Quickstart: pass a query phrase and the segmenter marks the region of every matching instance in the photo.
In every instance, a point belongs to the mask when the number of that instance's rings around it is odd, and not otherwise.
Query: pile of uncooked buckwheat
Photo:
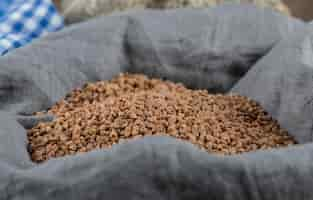
[[[109,148],[122,140],[149,135],[166,135],[181,139],[186,140],[210,152],[228,155],[258,150],[288,146],[296,143],[285,130],[281,129],[277,123],[255,102],[245,97],[237,95],[211,95],[205,90],[191,90],[186,88],[181,84],[155,79],[150,79],[143,75],[133,74],[122,74],[112,80],[86,84],[82,89],[76,89],[46,112],[55,115],[56,119],[51,122],[40,123],[28,131],[30,153],[34,162],[41,162],[56,157],[75,154],[79,152],[85,152],[101,148]]]

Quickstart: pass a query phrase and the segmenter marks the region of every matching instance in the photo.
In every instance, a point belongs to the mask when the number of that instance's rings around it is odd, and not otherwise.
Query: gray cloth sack
[[[239,6],[225,5],[214,9],[184,9],[164,11],[149,11],[118,13],[69,27],[62,31],[48,36],[0,58],[0,200],[8,200],[64,200],[106,199],[119,200],[137,200],[141,199],[158,200],[198,200],[202,199],[223,200],[278,200],[313,199],[313,147],[312,142],[313,118],[313,46],[313,29],[300,21],[283,16],[271,10],[263,10],[247,5]],[[167,79],[183,83],[189,87],[207,89],[213,93],[222,93],[235,92],[256,100],[294,136],[301,145],[288,148],[254,152],[233,156],[221,156],[207,153],[187,142],[167,137],[149,137],[131,140],[106,150],[100,150],[50,160],[41,164],[33,163],[27,151],[26,129],[30,128],[40,121],[52,120],[53,116],[34,117],[33,112],[47,109],[73,89],[81,86],[88,81],[108,80],[122,72],[144,73],[149,76]]]

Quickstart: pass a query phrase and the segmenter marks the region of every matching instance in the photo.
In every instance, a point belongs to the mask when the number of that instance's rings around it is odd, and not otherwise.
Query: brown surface
[[[292,15],[296,17],[300,18],[306,21],[309,21],[313,19],[313,0],[283,0],[283,1],[288,7]]]
[[[53,0],[53,2],[59,11],[60,9],[61,11],[61,0]]]
[[[58,119],[48,123],[41,123],[28,132],[32,160],[39,162],[55,157],[89,151],[98,148],[108,148],[122,140],[147,135],[153,135],[164,134],[181,139],[187,140],[209,152],[221,153],[226,155],[290,145],[295,143],[279,125],[268,116],[257,103],[244,97],[236,95],[211,95],[205,90],[190,90],[181,85],[154,79],[149,79],[142,75],[121,75],[109,82],[100,82],[93,84],[89,83],[82,89],[75,90],[64,100],[55,105],[48,112],[56,115]]]

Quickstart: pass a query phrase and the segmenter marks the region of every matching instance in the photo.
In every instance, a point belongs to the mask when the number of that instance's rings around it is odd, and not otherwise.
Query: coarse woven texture
[[[49,0],[5,0],[0,2],[0,55],[3,55],[13,49],[20,47],[29,43],[34,39],[39,37],[49,32],[59,31],[63,26],[63,19],[58,13],[53,3]]]
[[[271,200],[313,199],[312,184],[313,186],[312,103],[313,53],[312,49],[313,31],[310,25],[269,10],[258,9],[251,6],[238,6],[226,5],[212,9],[182,9],[166,11],[150,11],[119,13],[69,27],[61,31],[50,35],[1,58],[0,65],[0,199],[51,200],[71,199],[75,200],[96,199],[147,199],[152,200],[169,199],[180,200],[195,199],[252,200],[256,199]],[[192,144],[166,137],[148,137],[116,145],[111,149],[94,151],[82,154],[53,159],[39,165],[32,162],[27,151],[27,139],[26,128],[32,128],[39,120],[50,121],[54,116],[45,116],[35,117],[31,113],[45,110],[64,97],[67,93],[89,81],[109,80],[120,72],[134,72],[141,73],[157,78],[162,77],[185,85],[192,88],[207,89],[211,92],[236,92],[258,101],[301,145],[285,149],[261,151],[228,157],[212,155],[200,150]]]

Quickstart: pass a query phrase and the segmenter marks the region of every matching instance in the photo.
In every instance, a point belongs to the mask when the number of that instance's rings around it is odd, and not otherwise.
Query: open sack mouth
[[[1,111],[0,116],[0,178],[4,184],[0,185],[0,199],[20,198],[29,199],[95,199],[100,198],[121,199],[287,199],[291,196],[296,198],[313,195],[308,187],[313,183],[312,140],[312,118],[310,100],[313,81],[312,77],[310,31],[306,24],[283,16],[270,10],[257,9],[251,6],[227,6],[201,10],[185,9],[165,11],[144,11],[137,13],[121,13],[99,18],[85,23],[72,26],[49,36],[0,59],[0,90]],[[213,152],[231,155],[258,149],[269,150],[231,156],[219,156]],[[296,143],[300,145],[275,150],[274,147],[287,146]],[[120,142],[125,139],[134,138],[139,135],[147,137]],[[198,146],[210,152],[201,151]],[[158,133],[166,133],[170,138]]]

